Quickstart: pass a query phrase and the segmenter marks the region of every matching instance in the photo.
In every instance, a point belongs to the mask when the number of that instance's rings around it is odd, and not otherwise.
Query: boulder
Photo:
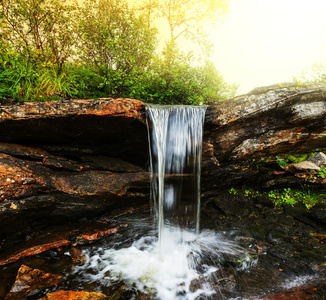
[[[16,279],[10,291],[5,298],[5,300],[14,299],[24,299],[30,293],[38,289],[43,288],[54,286],[64,281],[64,278],[58,275],[44,272],[44,271],[37,269],[32,269],[25,265],[21,265],[20,269],[18,271]]]
[[[310,161],[314,163],[316,165],[321,168],[326,168],[326,155],[324,153],[320,152],[317,153],[309,158],[308,161]]]
[[[0,219],[1,233],[10,233],[32,225],[38,220],[38,223],[59,223],[63,221],[75,221],[84,217],[88,218],[107,211],[111,207],[118,205],[133,206],[129,201],[129,195],[136,200],[141,198],[139,192],[136,197],[132,197],[133,191],[139,191],[146,190],[146,194],[142,195],[142,201],[149,201],[149,173],[138,167],[134,167],[128,163],[124,163],[135,172],[126,171],[120,166],[120,172],[115,172],[91,169],[84,165],[79,165],[63,159],[56,159],[59,163],[54,167],[52,163],[49,167],[47,159],[52,156],[44,154],[41,161],[18,158],[0,152],[0,182],[1,186],[0,197]],[[32,148],[34,152],[42,153],[41,149]]]
[[[288,174],[284,173],[286,180],[280,180],[281,176],[273,172],[280,170],[275,156],[287,153],[305,153],[324,148],[326,144],[326,85],[299,85],[289,83],[254,89],[248,94],[235,97],[235,98],[216,103],[208,107],[205,120],[203,162],[203,188],[211,189],[213,185],[220,187],[250,186],[254,188],[266,187],[269,181],[269,187],[276,186],[293,186],[293,180],[289,182]],[[299,176],[294,180],[294,184],[299,187],[303,182]]]
[[[97,292],[74,291],[73,291],[58,291],[53,293],[49,293],[44,297],[39,300],[60,300],[64,299],[69,300],[103,300],[107,299],[107,296],[101,293]]]
[[[284,84],[254,89],[250,93],[221,102],[216,103],[208,107],[205,124],[205,141],[213,145],[215,157],[221,162],[232,161],[239,161],[251,158],[264,157],[281,153],[306,151],[313,150],[324,145],[326,140],[326,85],[298,86],[294,84]]]
[[[295,169],[300,171],[304,170],[309,171],[316,171],[320,170],[320,167],[311,161],[304,161],[300,163],[295,163],[290,165],[290,166],[295,168]]]

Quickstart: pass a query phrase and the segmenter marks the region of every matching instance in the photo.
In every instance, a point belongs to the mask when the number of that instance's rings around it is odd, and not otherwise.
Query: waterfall
[[[131,220],[127,215],[127,222],[130,227],[123,237],[116,235],[117,242],[83,252],[86,257],[86,263],[81,266],[77,266],[74,271],[79,277],[82,282],[91,283],[99,282],[101,286],[121,285],[126,290],[147,295],[148,299],[175,300],[224,299],[225,287],[233,285],[232,281],[234,268],[243,270],[250,267],[254,263],[247,251],[234,242],[226,239],[222,233],[206,230],[199,231],[200,215],[200,183],[203,125],[206,107],[174,106],[153,106],[146,106],[147,115],[151,176],[151,193],[158,231],[158,239],[155,230],[149,230],[153,220],[149,215],[150,224],[144,219]],[[228,261],[232,261],[234,267],[228,268],[223,265]]]
[[[164,225],[173,225],[195,230],[197,234],[199,233],[200,213],[200,181],[203,127],[206,109],[205,107],[190,106],[169,106],[149,105],[146,107],[149,138],[150,165],[151,173],[151,196],[153,200],[158,226],[159,240],[161,244]]]

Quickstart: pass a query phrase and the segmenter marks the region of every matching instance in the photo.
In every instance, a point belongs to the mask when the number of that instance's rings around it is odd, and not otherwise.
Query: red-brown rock
[[[48,294],[44,297],[39,300],[102,300],[107,299],[107,296],[101,293],[95,292],[74,291],[57,291],[59,292],[50,293]]]
[[[96,241],[102,238],[118,232],[120,226],[115,227],[111,228],[97,228],[84,228],[80,224],[79,228],[74,228],[68,229],[67,225],[64,230],[60,228],[40,234],[33,238],[27,243],[15,250],[11,249],[7,255],[2,255],[0,259],[0,266],[8,264],[19,260],[23,258],[36,255],[51,250],[58,249],[64,247],[74,245],[72,246],[82,245]],[[77,251],[76,249],[71,251]]]
[[[33,246],[26,249],[23,249],[17,252],[12,254],[8,257],[0,260],[0,265],[5,265],[19,260],[23,258],[36,255],[52,249],[56,249],[61,247],[70,245],[72,243],[68,240],[63,240],[65,239],[61,240],[58,240],[51,243],[47,243]]]
[[[299,287],[294,287],[278,293],[267,295],[263,298],[261,299],[264,300],[291,300],[296,299],[300,300],[311,299],[323,299],[324,293],[321,289],[325,289],[325,285],[324,283],[322,288],[321,285],[315,285]],[[321,297],[323,298],[318,298]]]
[[[34,162],[30,162],[15,158],[9,155],[0,152],[0,184],[1,188],[0,195],[0,202],[2,202],[6,199],[10,200],[23,198],[35,195],[43,191],[47,192],[52,190],[51,184],[46,177],[39,173],[39,166]]]
[[[148,156],[147,131],[145,121],[145,106],[143,102],[131,99],[94,99],[92,100],[65,100],[54,102],[35,102],[5,105],[0,105],[0,141],[4,143],[18,143],[25,146],[34,145],[42,145],[42,149],[52,154],[67,154],[71,156],[86,154],[104,155],[118,157],[128,161],[144,164]]]
[[[143,119],[141,112],[144,108],[144,103],[140,101],[132,99],[122,99],[100,98],[102,99],[82,100],[75,99],[73,100],[64,100],[53,102],[54,101],[40,102],[27,102],[11,105],[1,105],[0,122],[10,120],[39,119],[46,117],[56,118],[69,116],[74,117],[82,115],[90,115],[101,116],[108,115],[111,117],[120,117],[136,119]]]
[[[64,280],[64,278],[58,275],[53,274],[44,272],[38,269],[33,269],[23,264],[18,271],[16,279],[9,293],[5,298],[5,300],[14,299],[22,299],[34,290],[42,288],[50,287],[58,284]]]

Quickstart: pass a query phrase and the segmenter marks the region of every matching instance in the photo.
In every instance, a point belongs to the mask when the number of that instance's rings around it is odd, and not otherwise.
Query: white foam
[[[292,289],[290,288],[302,286],[308,282],[313,280],[316,279],[316,276],[308,275],[304,275],[306,276],[299,276],[292,278],[288,279],[283,285],[283,288],[288,289]]]
[[[206,231],[197,236],[192,232],[182,230],[175,228],[168,228],[164,227],[162,238],[163,239],[161,251],[159,251],[159,247],[157,239],[152,236],[145,236],[133,243],[131,247],[117,250],[113,249],[99,249],[93,253],[86,251],[84,252],[87,258],[86,264],[82,266],[78,266],[75,271],[80,272],[86,281],[100,281],[102,284],[109,285],[114,282],[121,280],[130,286],[134,286],[140,291],[149,294],[155,294],[160,300],[187,299],[195,299],[200,295],[210,296],[217,292],[212,287],[209,281],[203,283],[202,278],[209,278],[212,273],[218,271],[220,267],[218,261],[223,259],[223,255],[241,257],[245,262],[248,256],[247,252],[232,241],[228,241],[218,234]],[[191,281],[200,279],[200,288],[192,291],[191,286]]]

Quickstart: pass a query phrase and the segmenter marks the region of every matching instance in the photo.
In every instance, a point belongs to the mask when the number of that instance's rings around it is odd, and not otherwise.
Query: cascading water
[[[195,230],[197,234],[199,233],[200,213],[200,181],[203,127],[206,107],[182,106],[147,106],[147,110],[148,121],[151,169],[152,178],[151,183],[151,193],[155,206],[155,212],[158,222],[158,232],[160,244],[162,239],[163,231],[165,223],[173,224],[175,226],[181,226]]]
[[[101,287],[123,284],[127,289],[134,290],[147,294],[152,299],[171,300],[178,299],[182,300],[201,299],[226,299],[221,289],[225,280],[227,286],[232,284],[232,280],[228,280],[234,275],[225,270],[242,269],[248,267],[253,261],[245,250],[232,241],[227,240],[222,234],[208,231],[199,232],[200,210],[200,179],[203,125],[205,113],[205,107],[174,106],[148,106],[146,110],[148,115],[148,127],[150,150],[150,162],[152,178],[151,183],[151,193],[154,205],[157,227],[153,232],[144,231],[144,235],[140,237],[134,236],[134,241],[131,246],[122,247],[120,242],[112,246],[98,248],[94,250],[85,250],[86,263],[75,268],[74,273],[83,282],[100,282]],[[142,232],[146,226],[137,222],[137,233]],[[232,268],[225,267],[231,260]]]

